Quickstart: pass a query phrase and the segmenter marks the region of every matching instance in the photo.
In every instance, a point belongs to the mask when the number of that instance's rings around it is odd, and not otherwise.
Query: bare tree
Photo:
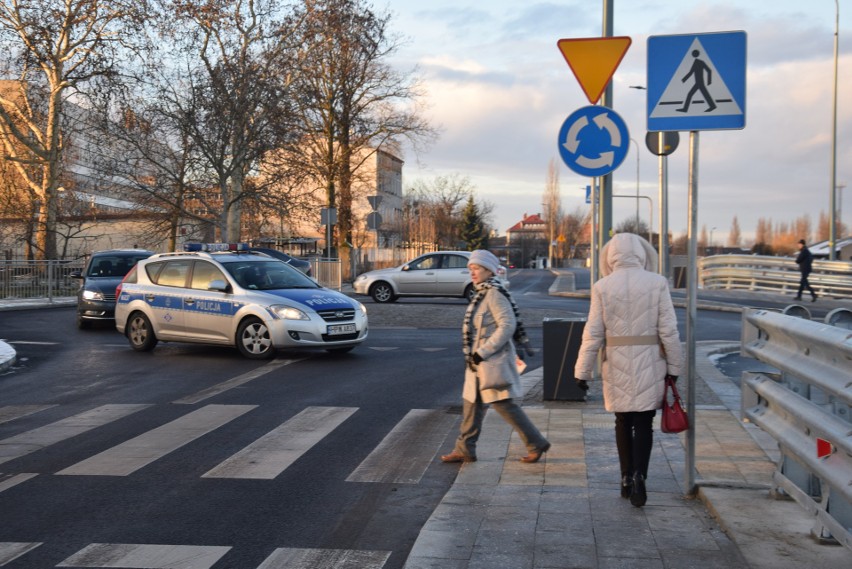
[[[0,90],[0,139],[6,160],[13,162],[32,195],[36,219],[35,236],[36,256],[53,259],[57,254],[55,227],[57,215],[57,193],[63,173],[63,155],[69,137],[63,119],[63,107],[70,96],[82,92],[100,77],[109,76],[115,72],[119,53],[126,57],[128,42],[139,36],[147,1],[143,0],[4,0],[0,5],[0,42],[6,55],[3,61],[3,75],[17,79],[5,82]]]
[[[548,242],[548,255],[551,263],[554,263],[555,252],[558,251],[554,246],[563,215],[561,204],[561,199],[559,181],[559,172],[555,160],[551,159],[548,166],[548,170],[543,199],[543,204],[545,208]]]
[[[386,61],[398,48],[398,42],[389,32],[390,16],[386,13],[377,13],[363,0],[303,0],[299,15],[304,23],[300,28],[301,68],[297,78],[300,126],[293,152],[301,156],[301,164],[326,194],[326,205],[338,209],[338,246],[352,242],[353,219],[352,214],[353,191],[359,168],[377,150],[391,146],[392,152],[403,138],[416,145],[435,135],[417,108],[421,93],[411,75],[396,71]]]
[[[742,238],[739,224],[737,216],[734,216],[732,223],[731,228],[728,235],[727,245],[730,247],[740,247]]]

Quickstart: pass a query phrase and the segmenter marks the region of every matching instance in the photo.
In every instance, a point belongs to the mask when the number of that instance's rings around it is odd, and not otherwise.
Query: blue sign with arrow
[[[570,169],[579,174],[590,177],[604,176],[615,170],[623,161],[629,150],[630,137],[628,129],[623,119],[612,109],[602,106],[587,106],[574,111],[564,122],[559,132],[558,149],[563,160]]]
[[[649,131],[687,131],[741,129],[745,127],[746,96],[746,57],[747,35],[742,31],[684,35],[652,36],[648,38],[647,101],[647,123]]]

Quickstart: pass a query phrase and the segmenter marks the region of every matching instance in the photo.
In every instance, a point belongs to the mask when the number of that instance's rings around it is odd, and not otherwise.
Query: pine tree
[[[488,238],[487,231],[478,207],[474,200],[473,196],[469,196],[465,207],[462,213],[462,218],[460,222],[460,237],[465,243],[468,251],[487,248],[488,244]]]

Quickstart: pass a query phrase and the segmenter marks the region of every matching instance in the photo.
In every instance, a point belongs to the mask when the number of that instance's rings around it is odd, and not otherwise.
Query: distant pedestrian
[[[591,305],[575,369],[575,378],[581,388],[588,389],[588,380],[592,379],[598,353],[602,351],[602,377],[605,409],[615,414],[615,434],[621,473],[621,494],[637,507],[643,506],[647,499],[645,483],[653,444],[652,424],[657,410],[662,407],[665,377],[677,378],[682,372],[682,350],[673,306],[667,280],[654,272],[656,265],[656,252],[648,241],[632,233],[621,233],[614,235],[601,251],[600,271],[602,276],[592,287]]]
[[[463,410],[460,434],[451,453],[440,457],[443,462],[471,462],[477,460],[476,445],[480,435],[485,412],[485,405],[489,405],[517,431],[528,452],[520,461],[530,463],[537,462],[550,448],[550,444],[530,420],[523,410],[513,399],[519,395],[520,379],[517,364],[518,357],[515,342],[528,351],[529,342],[518,316],[518,309],[509,293],[497,277],[499,261],[493,254],[485,250],[476,250],[471,253],[468,266],[476,292],[469,305],[463,321],[463,350],[466,362],[463,392]]]
[[[817,296],[814,291],[809,282],[808,277],[812,270],[813,257],[804,239],[800,239],[798,243],[799,252],[795,261],[798,265],[801,274],[799,288],[795,300],[801,300],[803,290],[806,289],[811,293],[813,303],[817,300]]]

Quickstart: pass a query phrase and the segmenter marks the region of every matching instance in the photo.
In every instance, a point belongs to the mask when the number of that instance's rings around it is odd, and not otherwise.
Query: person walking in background
[[[809,291],[812,296],[812,302],[817,301],[817,296],[814,291],[809,282],[808,277],[812,270],[813,257],[804,239],[800,239],[798,243],[799,251],[795,261],[798,265],[801,275],[799,287],[795,300],[802,300],[802,293],[805,288]]]
[[[520,461],[528,463],[536,463],[551,446],[513,398],[519,395],[520,379],[517,367],[518,355],[515,346],[515,341],[530,354],[529,342],[519,318],[518,309],[507,290],[496,276],[500,263],[493,254],[485,250],[476,250],[471,253],[468,265],[476,292],[469,305],[463,321],[463,350],[466,362],[463,391],[463,412],[459,435],[452,453],[440,457],[444,463],[477,461],[476,448],[485,413],[485,405],[488,404],[517,431],[528,452]]]
[[[615,434],[621,473],[621,494],[637,507],[643,506],[647,499],[645,483],[653,444],[652,424],[657,409],[662,407],[665,377],[677,378],[682,372],[682,348],[667,280],[656,272],[656,252],[648,241],[632,233],[621,233],[616,235],[602,248],[600,266],[601,278],[592,287],[590,310],[575,368],[575,378],[581,388],[588,389],[587,381],[592,379],[599,351],[603,349],[602,379],[605,409],[615,414]]]

